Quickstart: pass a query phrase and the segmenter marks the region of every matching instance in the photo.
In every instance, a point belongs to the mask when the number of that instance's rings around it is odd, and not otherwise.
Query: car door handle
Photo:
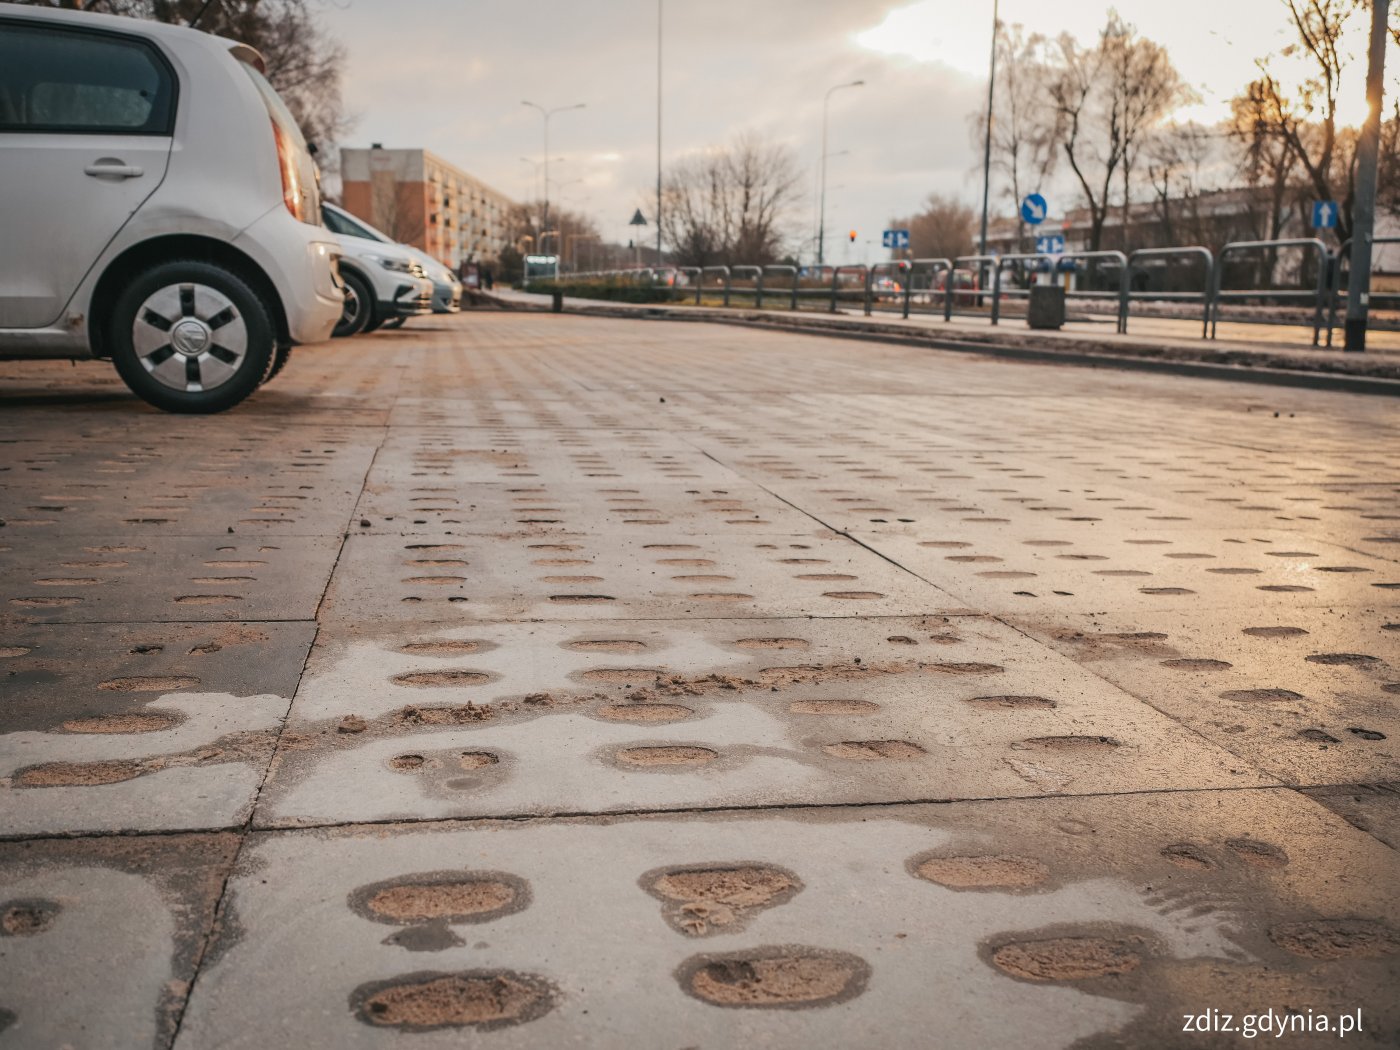
[[[85,174],[95,177],[126,178],[140,177],[144,173],[141,167],[126,164],[116,158],[103,158],[84,167]]]

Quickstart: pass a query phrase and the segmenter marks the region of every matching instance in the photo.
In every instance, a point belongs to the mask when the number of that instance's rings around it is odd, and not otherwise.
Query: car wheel
[[[346,268],[342,268],[342,278],[345,285],[345,297],[341,320],[337,324],[332,333],[334,337],[341,338],[352,336],[365,330],[373,315],[373,292],[367,281],[356,273]]]
[[[366,334],[378,330],[384,322],[377,309],[371,315],[363,330]]]
[[[272,366],[276,339],[271,309],[240,275],[217,264],[192,259],[159,264],[139,274],[120,294],[111,313],[108,342],[117,371],[132,391],[155,407],[171,412],[210,413],[226,410],[253,393]]]
[[[387,329],[397,329],[402,327],[406,321],[406,317],[398,316],[385,321],[383,327]]]

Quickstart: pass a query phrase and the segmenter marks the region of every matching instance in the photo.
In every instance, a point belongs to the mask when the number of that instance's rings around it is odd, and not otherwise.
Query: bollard
[[[562,313],[563,307],[563,292],[556,290],[552,292],[552,312],[557,313]]]

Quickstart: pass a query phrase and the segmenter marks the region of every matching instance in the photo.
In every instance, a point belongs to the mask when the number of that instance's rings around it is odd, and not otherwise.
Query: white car
[[[342,209],[327,203],[322,205],[322,215],[327,228],[336,235],[342,254],[340,273],[347,288],[342,318],[333,331],[338,338],[373,331],[388,321],[432,312],[433,285],[423,266],[407,247],[396,243]]]
[[[153,405],[174,412],[218,412],[239,403],[280,367],[293,344],[326,340],[341,313],[345,296],[335,269],[339,248],[321,224],[317,169],[295,121],[263,75],[261,56],[246,46],[191,29],[117,16],[0,3],[0,357],[109,358],[130,389]]]
[[[386,244],[394,244],[420,263],[433,286],[432,309],[434,313],[459,313],[463,289],[463,285],[455,273],[433,256],[411,245],[395,242],[388,235],[334,204],[326,203],[323,207],[323,216],[329,227],[335,228],[338,222],[345,225],[346,229],[356,229],[355,236],[368,237]]]

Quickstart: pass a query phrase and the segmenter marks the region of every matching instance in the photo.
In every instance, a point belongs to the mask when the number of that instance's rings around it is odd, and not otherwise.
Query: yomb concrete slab
[[[225,828],[246,821],[313,636],[313,624],[141,624],[7,627],[0,631],[0,670],[5,686],[5,714],[0,740],[0,836]]]
[[[324,624],[343,625],[506,619],[702,618],[798,615],[847,617],[965,611],[966,605],[850,540],[816,528],[810,534],[715,537],[647,527],[645,535],[629,535],[617,530],[561,535],[520,532],[486,537],[450,533],[392,535],[352,534],[345,543],[320,615]]]
[[[984,619],[865,619],[622,621],[599,623],[486,624],[323,636],[308,667],[254,819],[259,827],[359,821],[832,803],[868,803],[1271,784],[1246,764],[1006,625]]]
[[[1400,856],[1303,798],[1287,791],[1235,791],[895,807],[475,825],[353,827],[253,835],[229,884],[221,941],[196,984],[176,1047],[302,1047],[463,1046],[898,1047],[1231,1046],[1242,1037],[1208,1029],[1272,1012],[1268,1024],[1294,1026],[1286,1045],[1338,1043],[1334,1028],[1353,1027],[1342,1045],[1390,1045],[1400,1027],[1400,900],[1386,889],[1400,880]]]
[[[34,623],[89,623],[222,620],[313,620],[340,547],[340,535],[321,537],[220,535],[208,537],[105,535],[49,537],[0,546],[0,614],[10,620]]]
[[[852,534],[879,553],[980,610],[1009,615],[1063,616],[1103,612],[1146,614],[1186,609],[1199,616],[1202,610],[1265,609],[1282,617],[1302,609],[1373,605],[1400,597],[1400,566],[1292,533],[1197,530],[1186,539],[1183,534],[1100,534],[1098,543],[1081,537],[1056,539],[1051,529],[1026,530],[1007,528],[991,533],[966,528],[900,536],[860,532]]]
[[[1258,768],[1292,785],[1378,784],[1400,780],[1400,605],[1376,609],[1354,607],[1282,609],[1263,603],[1257,607],[1154,614],[1117,613],[1039,620],[1032,617],[1012,620],[1018,627]]]
[[[225,835],[125,836],[94,839],[26,841],[0,844],[0,1047],[134,1050],[169,1047],[213,924],[216,904],[236,853],[238,837]]]

